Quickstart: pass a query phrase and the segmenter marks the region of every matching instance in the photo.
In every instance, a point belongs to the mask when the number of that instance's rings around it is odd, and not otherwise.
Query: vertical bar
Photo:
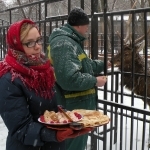
[[[5,29],[6,28],[2,28],[3,30],[2,29],[3,33],[2,32],[3,36],[2,42],[3,48],[3,55],[0,56],[2,56],[2,60],[6,54],[7,50],[6,48],[7,48],[6,42],[5,38],[6,40]]]
[[[123,113],[123,109],[121,108],[120,107],[121,111],[120,114],[121,112],[120,117],[120,149],[118,150],[122,150],[123,146],[123,117],[124,119]]]
[[[124,80],[124,74],[121,74],[121,103],[123,103],[123,88],[124,82],[123,84]],[[121,15],[121,32],[122,38],[124,34],[123,35],[124,31],[124,17],[125,16]],[[123,109],[121,109],[120,122],[120,131],[123,131],[123,116],[122,118],[123,114]],[[122,49],[121,54],[122,56],[121,61],[123,67],[125,65],[122,63],[123,61],[123,55],[124,51],[123,53],[124,46],[123,48],[124,43],[123,42],[123,37],[121,40],[121,51]],[[120,150],[122,150],[123,146],[122,148],[123,138],[123,132],[120,132]],[[124,73],[124,70],[123,71]]]
[[[41,20],[41,3],[38,4],[39,10],[39,20]]]
[[[132,50],[133,48],[132,55],[132,74],[131,72],[132,78],[132,88],[134,88],[134,81],[135,77],[134,79],[135,73],[135,71],[134,66],[135,65],[134,61],[135,63],[134,59],[136,59],[134,57],[135,53],[134,55],[135,51],[135,45],[133,41],[135,40],[135,34],[132,34]],[[134,149],[133,148],[133,136],[134,132],[133,134],[134,128],[133,129],[134,125],[134,121],[133,116],[134,118],[134,113],[135,112],[131,111],[131,133],[130,138],[131,136],[130,143],[130,150]],[[135,14],[132,13],[132,33],[135,33]],[[132,90],[132,94],[131,98],[132,96],[131,106],[134,106],[134,94]]]
[[[94,16],[94,12],[97,12],[98,10],[97,5],[98,7],[98,0],[91,0],[91,58],[93,59],[97,59],[98,57],[98,33],[97,35],[98,31],[98,18]]]
[[[38,6],[39,8],[39,20],[41,20],[41,4],[40,2]],[[39,28],[41,28],[41,23],[39,23]]]
[[[9,17],[10,21],[9,19],[10,25],[12,23],[11,12],[11,10],[9,10]]]
[[[124,48],[124,42],[123,44],[124,33],[124,16],[122,13],[121,18],[121,103],[123,103],[123,93],[124,79],[124,68],[123,70],[124,67],[123,60],[124,50],[123,52]]]
[[[146,126],[145,128],[146,124],[146,114],[144,114],[143,123],[143,128],[142,141],[142,150],[146,150],[144,148],[145,136]],[[148,146],[149,146],[149,145],[148,144]]]
[[[45,54],[47,49],[46,44],[46,24],[47,10],[47,0],[45,3],[45,15],[44,28],[44,42],[45,40],[44,45],[44,52]]]
[[[118,129],[117,131],[118,125],[118,111],[117,113],[118,109],[119,108],[115,107],[115,120],[114,127],[115,125],[114,134],[114,145],[117,141],[117,133]],[[115,97],[115,102],[118,101],[118,93],[117,95],[118,87],[118,82],[119,74],[117,73],[115,77],[115,94],[116,92]]]
[[[107,7],[108,3],[107,5],[107,0],[104,0],[104,11],[103,9],[104,13],[104,20],[103,18],[104,22],[104,63],[106,66],[107,62],[107,46],[108,42],[107,38],[108,34],[107,26],[108,22],[107,13]],[[104,70],[104,74],[108,73],[107,72],[107,68],[105,65]]]
[[[139,113],[137,113],[137,121],[136,126],[137,124],[136,129],[137,127],[136,136],[136,150],[138,150],[138,140],[137,142],[138,136],[138,131],[139,127],[138,122],[139,118],[138,120],[139,116]]]
[[[107,9],[108,5],[107,0],[104,0],[104,11],[103,9],[104,13],[104,19],[103,17],[104,23],[104,73],[106,76],[107,70],[107,43],[108,45],[107,38],[108,33],[107,26],[108,22],[107,13]],[[104,128],[104,139],[103,150],[106,150],[107,148],[107,126],[102,127]],[[107,84],[105,84],[104,89],[104,99],[107,99]],[[107,105],[104,105],[104,114],[107,114]]]
[[[52,32],[52,21],[49,22],[50,26],[49,24],[50,28],[50,35]]]
[[[62,20],[62,25],[64,25],[64,20]]]
[[[147,37],[148,39],[147,34],[147,14],[144,10],[144,27],[145,31],[144,29],[145,35],[145,77],[144,75],[145,79],[145,83],[148,83],[147,82],[147,67],[148,69],[147,64],[147,43],[148,45],[147,41]],[[143,124],[143,128],[142,143],[142,150],[144,150],[144,146],[145,136],[146,126],[145,128],[146,124],[146,115],[144,115]],[[147,84],[145,84],[145,88],[144,86],[145,90],[144,97],[144,110],[146,108],[147,102],[146,98],[147,96]],[[149,125],[149,137],[150,135],[150,123]],[[150,140],[149,142],[148,140],[148,148],[149,146]]]
[[[98,35],[97,37],[98,29],[98,18],[94,16],[94,12],[97,12],[98,0],[91,0],[91,58],[93,59],[97,59],[98,57]],[[97,139],[95,135],[93,133],[95,132],[92,132],[91,139],[91,150],[96,150],[97,148]],[[98,97],[97,95],[97,99],[98,101]]]
[[[134,114],[132,110],[131,113],[131,126],[130,124],[131,128],[130,141],[130,150],[133,150],[133,130],[134,122],[134,118],[133,120]]]
[[[135,75],[135,68],[134,70],[135,66],[134,68],[135,64],[135,43],[134,45],[135,37],[135,13],[133,14],[132,12],[132,34],[133,32],[132,37],[132,51],[133,49],[132,54],[132,75],[131,73],[132,77],[132,89],[134,89]],[[134,92],[132,92],[132,98],[131,105],[134,106]]]
[[[111,36],[112,34],[111,39],[112,43],[111,44],[112,54],[114,57],[114,25],[113,16],[112,14],[110,20],[111,18],[110,22],[111,20]],[[115,74],[111,74],[111,101],[113,101],[113,94],[114,80],[113,75]],[[113,129],[113,108],[111,105],[111,116],[110,129]],[[112,150],[113,141],[112,140],[112,135],[113,137],[112,131],[114,130],[110,130],[110,150]],[[114,72],[114,67],[112,67],[111,72]]]
[[[71,9],[71,0],[68,0],[68,15],[70,13]]]
[[[126,118],[125,123],[125,131],[124,135],[125,137],[125,141],[124,146],[125,144],[125,150],[129,150],[127,149],[128,141],[128,132],[127,134],[128,126],[128,122],[127,113],[128,111],[126,109],[126,116],[125,120]]]
[[[123,103],[123,92],[124,78],[124,72],[123,68],[124,68],[123,60],[123,56],[124,50],[123,52],[124,46],[123,40],[124,34],[124,16],[122,13],[121,18],[121,103]],[[123,75],[122,73],[123,71]]]
[[[147,64],[148,56],[147,58],[148,54],[147,45],[148,45],[147,38],[148,40],[147,31],[147,14],[144,10],[144,27],[145,31],[144,29],[145,37],[145,84],[146,82],[147,83],[147,68],[148,68]],[[145,88],[145,92],[144,95],[145,93],[144,98],[144,109],[146,109],[147,101],[147,84],[144,85],[146,86],[143,88]]]
[[[81,0],[81,7],[84,11],[84,0]]]

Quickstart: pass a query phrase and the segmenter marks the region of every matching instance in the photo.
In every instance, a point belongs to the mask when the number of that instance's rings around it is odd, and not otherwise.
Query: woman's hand
[[[86,128],[79,130],[74,130],[70,128],[68,128],[64,130],[58,130],[56,136],[57,136],[57,140],[60,142],[69,138],[75,138],[84,134],[86,134],[94,129],[95,128],[90,127],[92,128],[88,127],[90,128]]]

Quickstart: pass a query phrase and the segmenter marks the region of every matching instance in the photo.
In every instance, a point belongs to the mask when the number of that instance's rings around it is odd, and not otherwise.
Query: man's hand
[[[109,61],[107,61],[107,67],[108,69],[111,68],[111,62]]]
[[[107,76],[99,76],[95,78],[98,80],[97,81],[96,86],[99,87],[104,86],[107,81]]]

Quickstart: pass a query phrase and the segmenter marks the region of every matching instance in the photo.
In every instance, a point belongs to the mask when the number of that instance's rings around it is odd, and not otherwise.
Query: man
[[[68,23],[63,26],[59,28],[54,29],[49,39],[50,45],[50,54],[49,56],[52,62],[54,69],[57,82],[56,87],[57,92],[59,95],[58,99],[58,103],[64,106],[67,110],[80,109],[96,109],[96,95],[95,86],[102,86],[106,83],[107,79],[105,76],[94,77],[104,70],[104,63],[99,60],[92,60],[88,57],[83,49],[83,43],[85,39],[85,33],[88,31],[89,19],[86,13],[80,8],[74,8],[70,13],[68,17]],[[78,138],[67,140],[66,145],[66,150],[84,150],[87,143],[88,134]]]

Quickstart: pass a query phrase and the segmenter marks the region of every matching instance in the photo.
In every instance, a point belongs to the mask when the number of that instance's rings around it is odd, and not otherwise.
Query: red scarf
[[[36,93],[38,95],[45,98],[45,99],[49,99],[52,97],[53,93],[53,89],[55,81],[54,72],[54,71],[51,65],[50,66],[50,61],[45,59],[46,58],[42,55],[41,54],[41,58],[31,57],[26,56],[23,52],[19,52],[14,50],[9,50],[8,53],[5,58],[0,64],[0,77],[8,72],[10,72],[12,75],[12,80],[13,82],[15,78],[20,78],[24,85],[30,89],[30,90],[34,90]]]

